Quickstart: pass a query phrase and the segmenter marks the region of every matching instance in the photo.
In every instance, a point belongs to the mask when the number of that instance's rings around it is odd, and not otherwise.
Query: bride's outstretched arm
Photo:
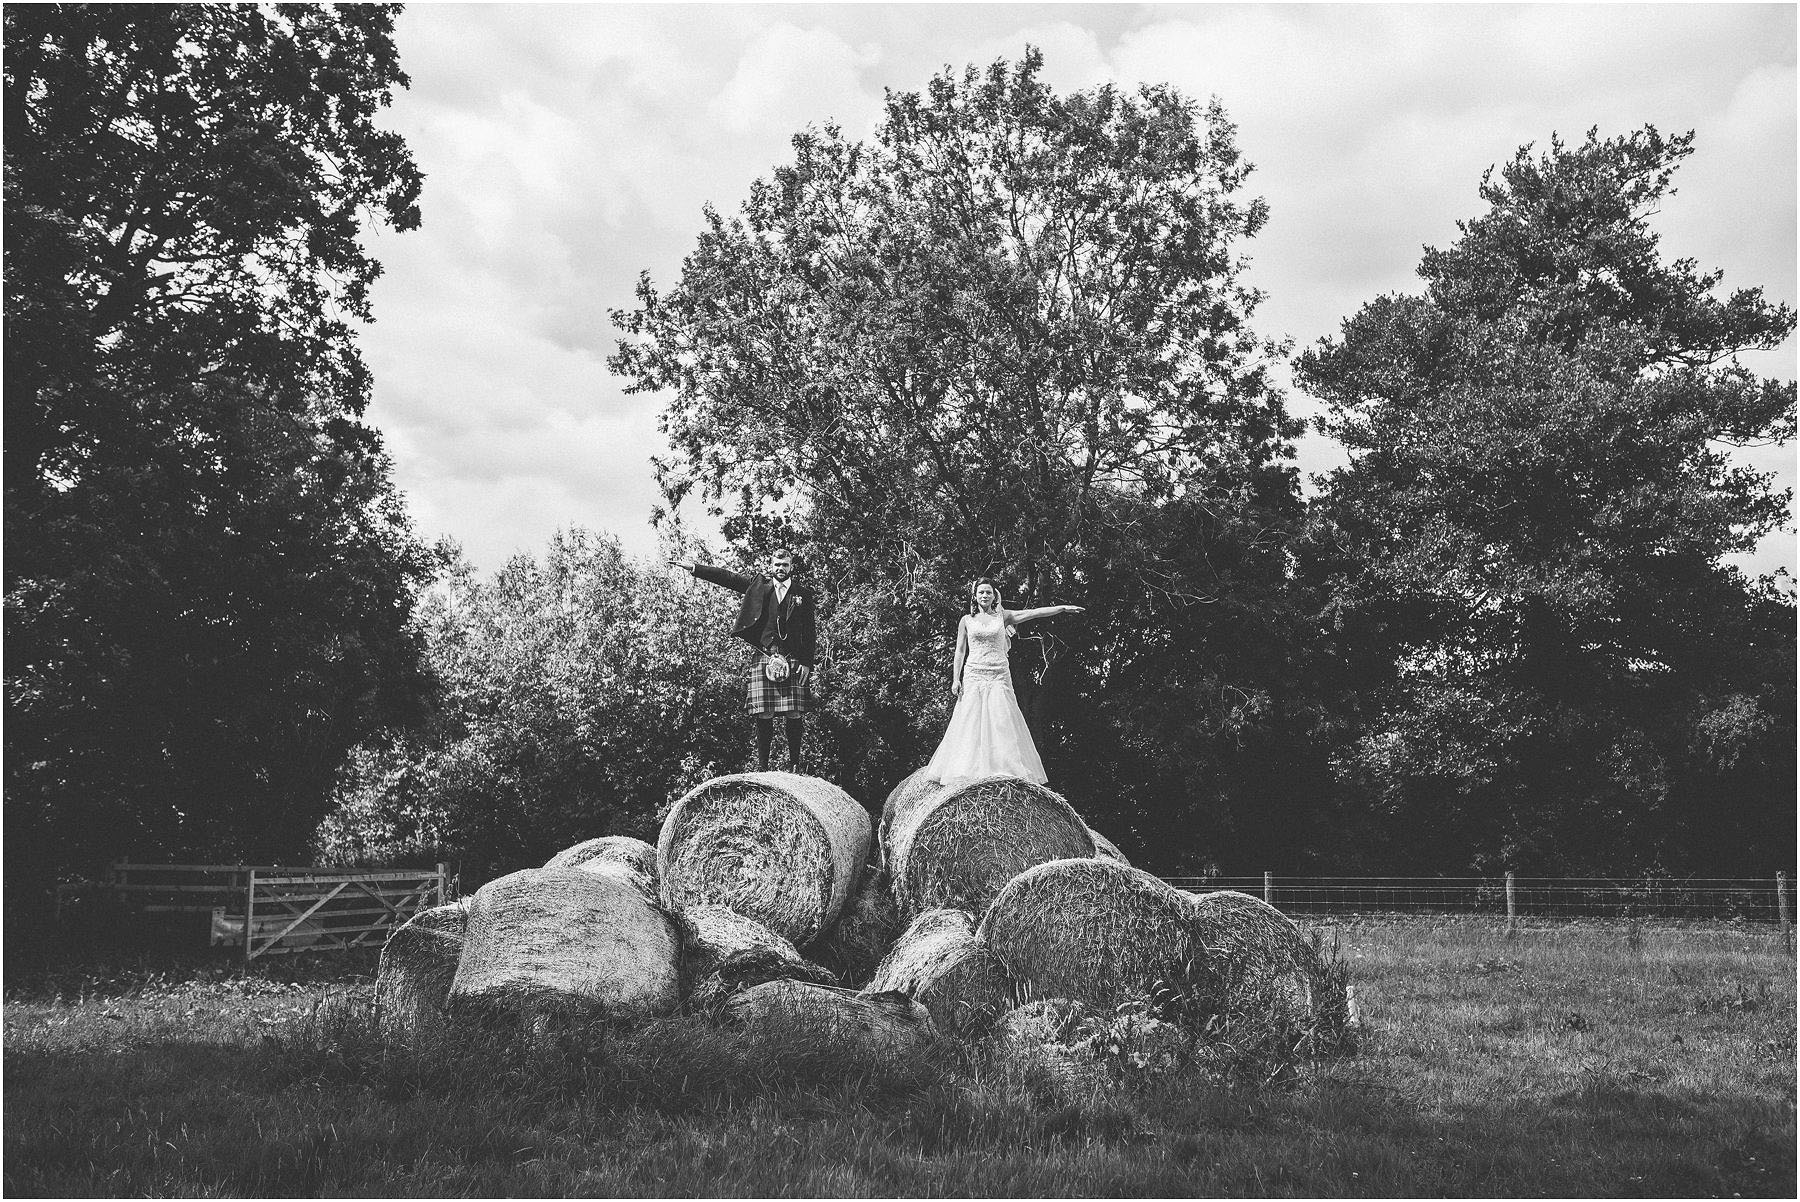
[[[1085,607],[1073,605],[1058,605],[1021,610],[1006,610],[1006,620],[1015,625],[1023,624],[1037,619],[1065,614],[1085,612]]]

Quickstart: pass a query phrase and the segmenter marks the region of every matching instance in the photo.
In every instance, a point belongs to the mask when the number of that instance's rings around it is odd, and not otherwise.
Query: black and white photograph
[[[4,1195],[8,1197],[1791,1198],[1796,1195],[1796,3],[872,3],[5,3],[4,8]]]

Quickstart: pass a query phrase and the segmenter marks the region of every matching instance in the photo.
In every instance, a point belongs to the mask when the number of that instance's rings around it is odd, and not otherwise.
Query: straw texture
[[[576,868],[591,872],[612,873],[632,884],[654,900],[657,896],[657,848],[642,840],[626,836],[605,836],[584,841],[558,853],[545,863],[545,869]]]
[[[421,911],[392,933],[384,945],[379,959],[375,996],[378,1030],[387,1042],[414,1042],[439,1032],[446,1024],[445,1007],[463,945],[468,919],[466,905],[460,901]]]
[[[1317,951],[1292,920],[1261,899],[1238,891],[1220,891],[1196,896],[1188,894],[1197,940],[1204,947],[1206,963],[1216,997],[1225,1010],[1270,1007],[1274,1019],[1296,1027],[1308,1025],[1324,1000],[1324,968]]]
[[[877,844],[882,864],[890,863],[891,831],[897,818],[914,810],[941,788],[940,782],[929,776],[929,766],[919,768],[900,781],[889,793],[884,802],[877,833]]]
[[[665,907],[677,911],[704,904],[720,905],[759,922],[797,947],[806,945],[836,920],[849,900],[869,850],[871,825],[866,811],[844,791],[822,779],[782,771],[725,776],[703,783],[676,802],[665,820],[658,843],[660,890]]]
[[[1082,819],[1064,799],[1047,788],[1014,777],[996,776],[952,783],[898,814],[890,831],[890,869],[896,901],[903,917],[910,918],[932,908],[953,908],[981,914],[1005,885],[1025,869],[1054,860],[1091,857],[1096,853],[1093,839]]]
[[[562,1009],[624,1020],[668,1013],[678,1004],[679,927],[633,886],[614,875],[564,868],[523,870],[488,883],[470,899],[467,934],[450,993],[452,1006],[497,1006],[534,1009]]]
[[[1129,865],[1129,860],[1114,843],[1090,827],[1089,832],[1094,842],[1097,857],[1111,860],[1121,864]]]
[[[975,934],[975,919],[965,911],[935,908],[918,916],[900,938],[862,992],[869,994],[892,991],[904,992],[927,1007],[940,1030],[961,1033],[985,1031],[1009,1005],[1007,982],[1000,963]]]
[[[679,919],[684,928],[682,978],[696,988],[710,978],[716,978],[707,995],[716,996],[775,979],[789,978],[833,984],[837,983],[832,973],[804,959],[788,941],[754,921],[718,905],[701,905],[682,912]]]
[[[851,1060],[910,1055],[935,1034],[929,1012],[917,1002],[899,993],[867,995],[789,980],[777,980],[741,992],[724,1005],[725,1017],[742,1025],[748,1035],[778,1056],[784,1049],[830,1050],[833,1055]]]
[[[1108,1014],[1122,1002],[1150,997],[1160,988],[1184,989],[1195,984],[1206,954],[1196,935],[1193,907],[1187,896],[1143,871],[1102,858],[1063,859],[1031,867],[1006,885],[985,913],[977,932],[1000,961],[1022,999],[1066,998]]]
[[[844,984],[857,984],[867,981],[890,950],[903,927],[893,901],[885,871],[873,865],[866,865],[854,896],[835,924],[805,949],[808,957],[834,972]]]

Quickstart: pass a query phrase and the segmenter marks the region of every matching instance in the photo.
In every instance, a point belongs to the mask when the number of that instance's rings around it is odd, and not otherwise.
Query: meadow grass
[[[1065,1077],[945,1041],[914,1063],[835,1063],[828,1054],[762,1059],[702,1016],[677,1016],[633,1032],[486,1030],[430,1055],[383,1050],[367,1022],[367,962],[318,959],[311,974],[286,964],[269,973],[51,973],[9,983],[5,1017],[5,1192],[10,1196],[91,1195],[1258,1196],[1795,1196],[1795,965],[1766,930],[1561,926],[1506,936],[1486,924],[1451,921],[1342,922],[1336,930],[1364,1024],[1356,1051],[1269,1074]]]

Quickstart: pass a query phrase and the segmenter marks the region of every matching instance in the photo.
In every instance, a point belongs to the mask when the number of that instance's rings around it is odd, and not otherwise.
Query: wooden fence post
[[[1274,902],[1273,873],[1265,871],[1263,875],[1264,879],[1263,888],[1263,898],[1266,904],[1273,906]]]
[[[448,887],[447,862],[438,862],[436,867],[438,875],[436,899],[436,905],[443,906],[449,899],[447,895]]]
[[[1516,922],[1515,874],[1509,870],[1505,874],[1506,933],[1509,938],[1517,934]]]
[[[256,871],[253,867],[246,874],[246,900],[243,938],[244,962],[247,969],[252,956],[252,948],[255,914],[256,884]]]
[[[1778,920],[1783,944],[1791,955],[1795,949],[1794,935],[1787,894],[1787,874],[1783,871],[1776,874],[1776,888]]]

